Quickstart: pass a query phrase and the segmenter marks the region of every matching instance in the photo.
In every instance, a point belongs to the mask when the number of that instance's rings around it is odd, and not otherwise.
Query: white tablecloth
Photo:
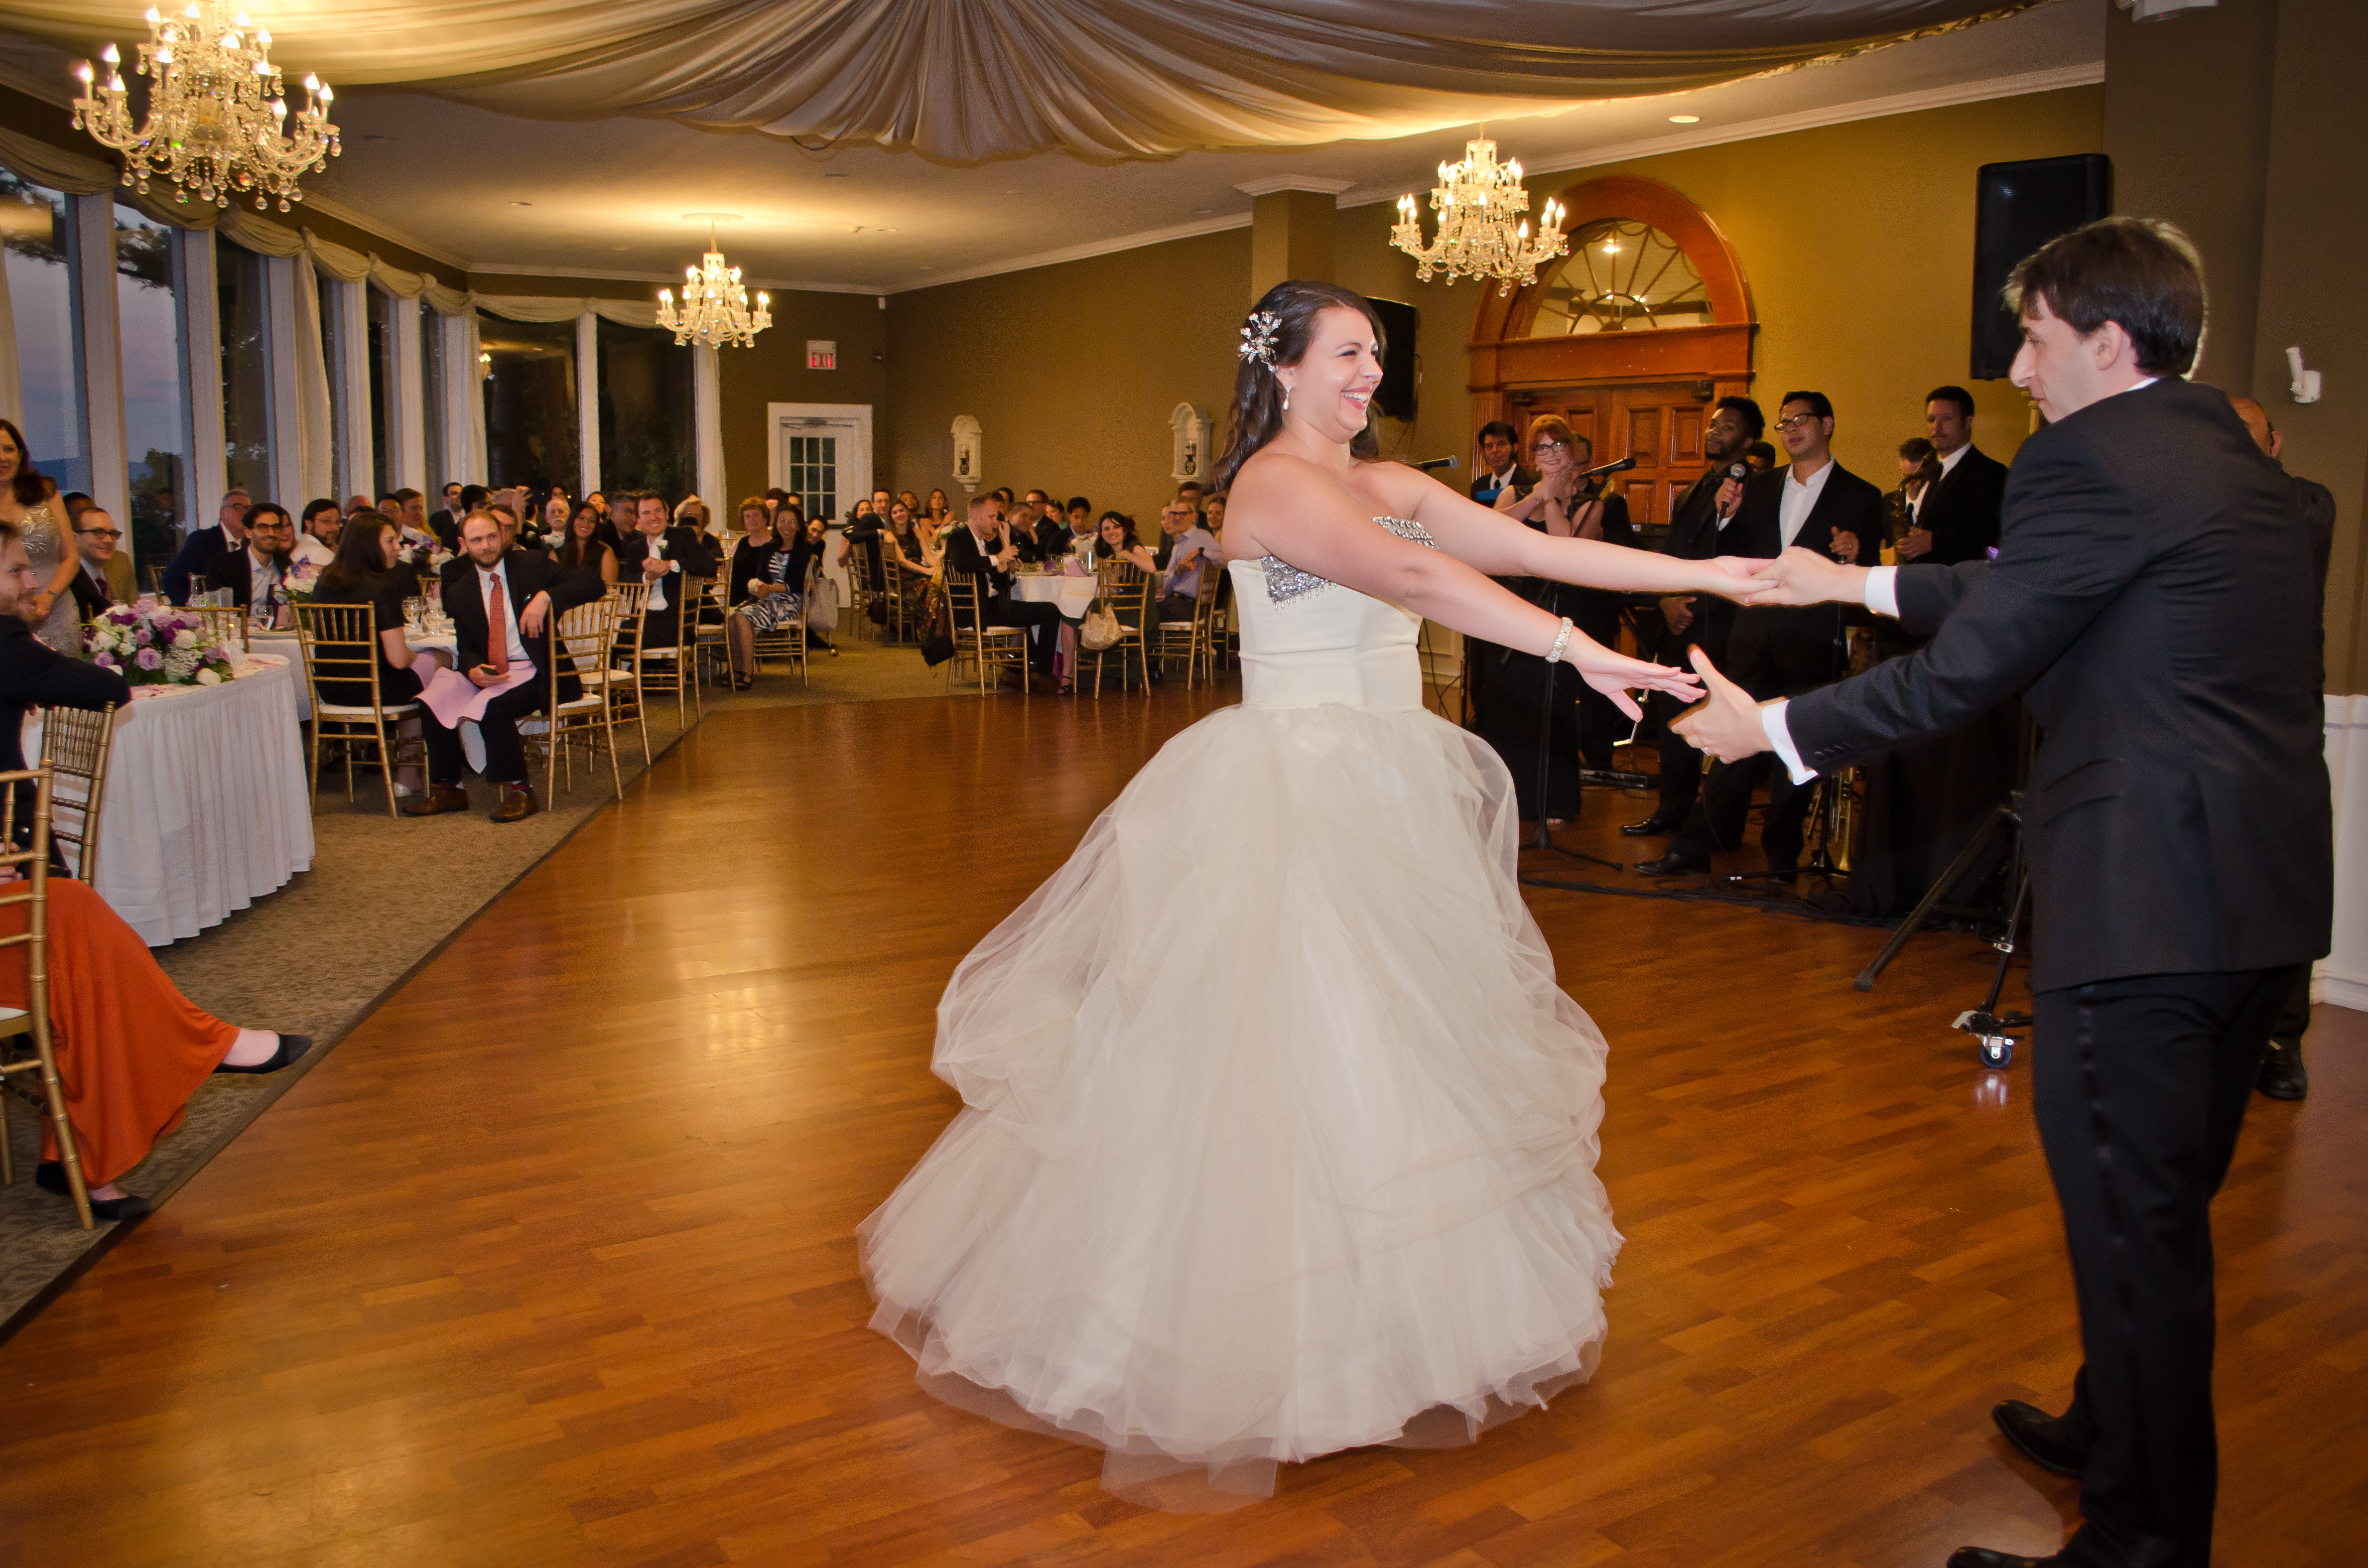
[[[312,816],[289,686],[301,683],[293,658],[248,655],[240,678],[216,687],[149,687],[119,715],[109,758],[96,889],[152,948],[191,937],[286,884],[295,872],[309,869],[314,850]]]
[[[1090,575],[1058,575],[1041,574],[1016,574],[1013,578],[1013,596],[1023,601],[1050,602],[1057,604],[1064,619],[1076,622],[1084,618],[1099,588],[1098,580]]]
[[[248,645],[255,654],[284,658],[290,667],[293,710],[300,722],[311,720],[310,692],[304,675],[298,635],[291,631],[252,634]],[[450,632],[427,633],[406,627],[406,642],[416,650],[439,650],[450,655],[457,648],[457,638]]]

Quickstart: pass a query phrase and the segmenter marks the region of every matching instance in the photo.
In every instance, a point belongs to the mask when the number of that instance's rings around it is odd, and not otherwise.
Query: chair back
[[[367,686],[372,709],[381,706],[379,680],[380,652],[371,605],[300,604],[295,607],[297,634],[313,710],[319,712],[324,702],[358,707],[323,690],[324,683],[354,683]],[[344,698],[353,696],[352,687],[344,687]]]
[[[57,781],[73,780],[72,790],[53,787],[51,833],[52,840],[74,846],[74,874],[86,885],[93,883],[99,846],[107,770],[117,709],[112,703],[97,712],[52,707],[42,713],[42,765],[50,768]]]
[[[229,590],[219,590],[225,602],[199,604],[194,600],[187,608],[202,621],[210,637],[218,643],[237,647],[242,653],[248,650],[249,623],[245,610],[226,601]]]
[[[28,945],[30,998],[26,1008],[45,1034],[49,1018],[46,915],[53,801],[53,770],[46,765],[31,769],[0,771],[0,876],[12,875],[17,880],[0,881],[0,908],[21,904],[30,905],[25,931],[0,937],[0,949]],[[31,823],[24,824],[24,785],[32,785]],[[27,828],[25,844],[17,843],[20,825]]]
[[[572,661],[579,675],[599,671],[609,653],[619,602],[610,596],[564,611],[557,619],[552,673],[553,680],[552,705],[557,708],[557,682],[562,658]]]
[[[975,642],[983,623],[978,579],[973,574],[949,570],[944,573],[943,587],[947,596],[952,633],[958,645],[966,637]]]

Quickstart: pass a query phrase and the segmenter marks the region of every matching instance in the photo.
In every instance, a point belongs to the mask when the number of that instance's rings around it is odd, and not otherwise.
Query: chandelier
[[[729,345],[752,346],[755,335],[771,325],[768,294],[758,291],[755,312],[748,311],[746,290],[741,285],[741,268],[727,266],[714,237],[715,224],[737,220],[737,213],[690,213],[686,219],[709,222],[712,239],[699,267],[687,267],[681,307],[677,311],[671,290],[660,290],[656,325],[675,333],[677,345],[693,342],[712,348]]]
[[[1399,222],[1392,231],[1391,244],[1418,261],[1417,278],[1428,281],[1435,269],[1445,269],[1450,286],[1458,276],[1498,279],[1498,293],[1532,282],[1537,266],[1566,253],[1568,244],[1559,226],[1565,211],[1558,201],[1550,199],[1542,212],[1539,233],[1532,244],[1526,214],[1530,201],[1518,158],[1499,166],[1496,143],[1485,136],[1468,141],[1463,162],[1439,165],[1440,185],[1431,190],[1429,206],[1440,216],[1436,240],[1426,248],[1413,195],[1403,196],[1398,202]]]
[[[327,120],[333,91],[310,74],[302,82],[309,98],[290,125],[282,76],[267,56],[271,36],[243,13],[231,14],[231,0],[194,0],[168,19],[153,7],[145,13],[151,38],[141,47],[138,72],[151,80],[147,118],[136,129],[129,113],[120,52],[110,42],[101,56],[109,78],[100,86],[90,61],[76,64],[85,93],[73,102],[74,124],[124,158],[122,183],[147,193],[151,176],[170,178],[182,203],[191,197],[226,208],[233,194],[253,194],[258,211],[276,195],[282,213],[303,198],[296,181],[340,153],[337,127]]]

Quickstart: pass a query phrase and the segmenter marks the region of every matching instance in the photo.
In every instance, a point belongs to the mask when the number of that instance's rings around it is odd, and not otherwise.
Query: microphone
[[[1738,483],[1746,481],[1749,476],[1751,472],[1748,465],[1741,462],[1735,462],[1727,468],[1725,477]],[[1731,520],[1732,514],[1720,513],[1721,521]]]
[[[1429,472],[1443,468],[1453,472],[1461,467],[1458,456],[1452,455],[1444,457],[1417,462],[1412,465],[1418,471]]]
[[[1604,475],[1630,471],[1637,466],[1637,460],[1632,455],[1582,472],[1576,477],[1583,481]]]

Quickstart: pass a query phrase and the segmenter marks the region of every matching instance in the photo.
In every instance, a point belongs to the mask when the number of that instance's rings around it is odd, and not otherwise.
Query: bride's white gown
[[[1620,1241],[1595,1166],[1606,1053],[1600,1034],[1555,984],[1551,958],[1516,889],[1517,823],[1510,776],[1485,744],[1423,709],[1414,616],[1269,559],[1232,564],[1245,697],[1172,739],[1091,826],[1071,860],[965,958],[940,1003],[933,1067],[967,1106],[860,1233],[877,1328],[905,1346],[939,1397],[1106,1448],[1106,1485],[1201,1468],[1219,1494],[1270,1493],[1274,1466],[1364,1444],[1456,1442],[1590,1374],[1607,1327],[1600,1295]]]

